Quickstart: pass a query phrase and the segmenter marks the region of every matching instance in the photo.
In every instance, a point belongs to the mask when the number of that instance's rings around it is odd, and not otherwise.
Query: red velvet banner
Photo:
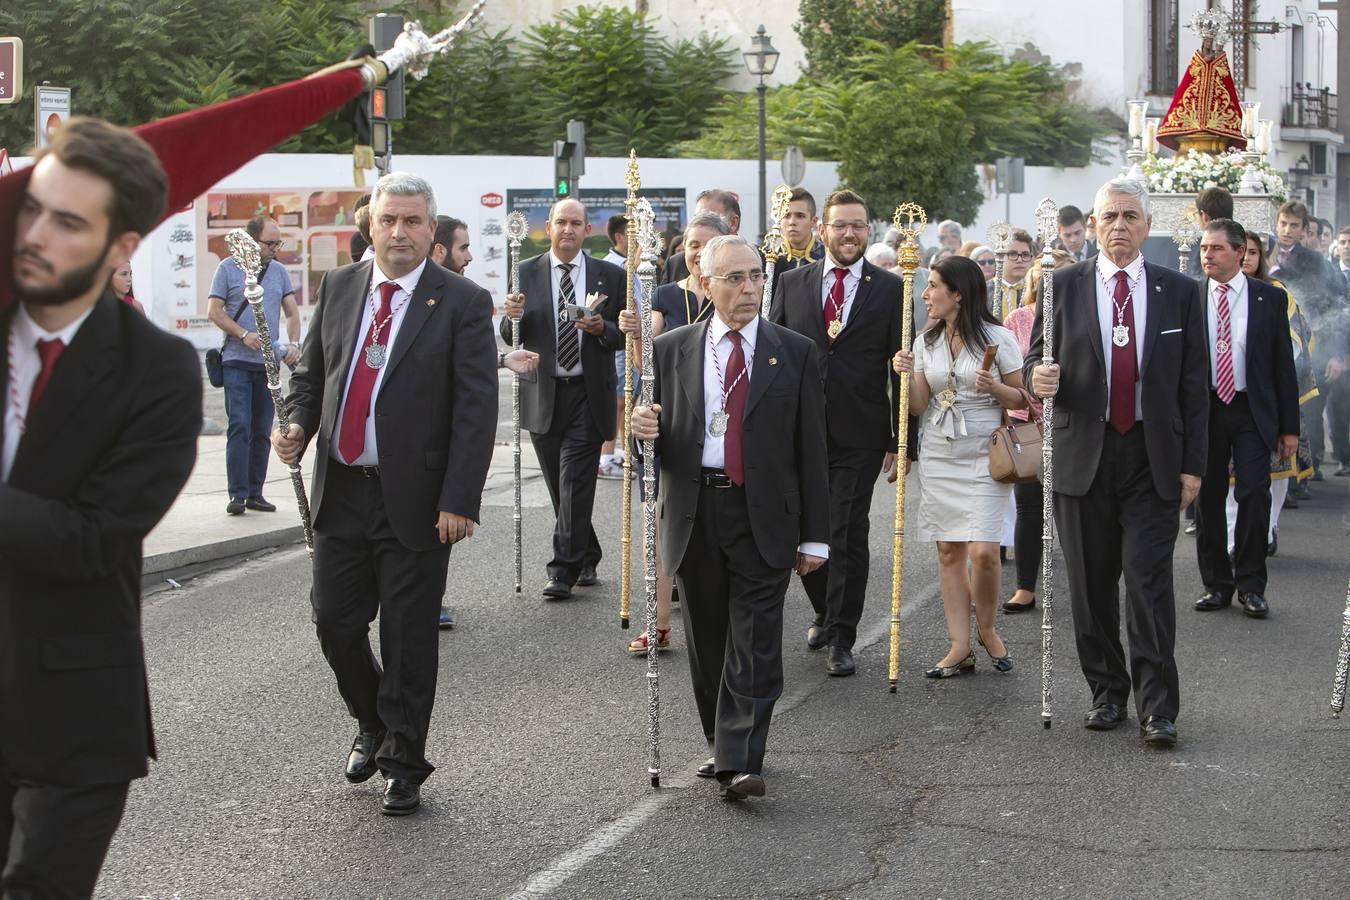
[[[354,99],[364,88],[359,69],[349,68],[276,86],[255,93],[139,126],[133,130],[153,147],[167,173],[170,186],[164,216],[178,210],[254,158]],[[27,183],[28,168],[0,178],[0,311],[12,302],[11,272],[17,209]]]

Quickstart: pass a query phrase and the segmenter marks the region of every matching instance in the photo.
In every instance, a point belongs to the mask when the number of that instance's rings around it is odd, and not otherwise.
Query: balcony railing
[[[1335,131],[1337,127],[1336,95],[1326,88],[1316,89],[1310,84],[1295,85],[1287,91],[1285,96],[1281,123],[1283,127],[1304,128],[1314,128]]]

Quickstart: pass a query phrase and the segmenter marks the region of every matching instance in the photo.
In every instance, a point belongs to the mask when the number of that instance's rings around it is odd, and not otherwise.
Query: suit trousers
[[[772,710],[783,689],[782,654],[783,603],[792,570],[771,568],[762,558],[754,541],[744,489],[704,487],[700,490],[698,508],[685,556],[677,574],[695,698],[705,736],[713,743],[716,772],[761,772]]]
[[[548,433],[529,433],[550,495],[556,518],[553,539],[553,557],[546,567],[549,578],[574,586],[584,566],[597,566],[602,557],[601,547],[591,522],[598,472],[600,450],[603,439],[595,423],[588,404],[585,384],[578,378],[573,381],[558,380],[555,388],[553,417]]]
[[[1096,703],[1126,704],[1132,684],[1139,718],[1156,715],[1175,720],[1179,709],[1179,682],[1175,659],[1175,604],[1173,582],[1173,553],[1178,530],[1179,511],[1175,501],[1163,500],[1154,486],[1141,422],[1123,436],[1107,424],[1097,472],[1087,493],[1081,497],[1055,493],[1055,515],[1066,564],[1077,649],[1081,667]],[[1128,668],[1120,640],[1120,578],[1125,580],[1125,606],[1130,655]]]
[[[1224,404],[1212,390],[1210,396],[1209,439],[1206,470],[1197,503],[1197,552],[1201,576],[1206,589],[1232,597],[1234,591],[1264,594],[1267,582],[1268,529],[1271,509],[1270,452],[1257,431],[1246,392],[1236,393],[1231,404]],[[1228,554],[1226,504],[1228,489],[1230,459],[1233,465],[1234,489],[1238,510],[1234,533],[1233,558]]]
[[[450,545],[423,552],[410,550],[396,538],[385,508],[379,478],[329,460],[321,519],[316,523],[312,591],[313,618],[323,654],[334,671],[341,696],[362,730],[387,732],[376,761],[386,777],[406,778],[420,784],[435,770],[424,756],[437,679],[439,606],[445,593]],[[381,663],[375,659],[369,640],[369,626],[379,613]]]
[[[1326,397],[1325,403],[1326,419],[1334,454],[1338,462],[1343,465],[1350,465],[1350,375],[1342,375],[1339,379],[1327,382],[1323,391]]]
[[[865,599],[870,563],[869,543],[870,511],[874,488],[884,457],[883,451],[839,447],[831,442],[828,449],[830,493],[830,557],[826,564],[800,579],[815,611],[817,622],[824,625],[830,645],[850,649],[854,646]]]
[[[127,782],[103,785],[69,786],[35,784],[12,780],[0,764],[0,895],[6,900],[62,900],[91,897],[110,843],[122,817],[129,786]]]

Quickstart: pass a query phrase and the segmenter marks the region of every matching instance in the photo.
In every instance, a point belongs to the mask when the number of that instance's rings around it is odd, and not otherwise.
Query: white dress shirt
[[[392,356],[392,350],[415,288],[426,266],[426,259],[414,270],[399,279],[389,279],[381,270],[377,261],[373,263],[371,284],[364,306],[337,420],[339,432],[351,383],[358,366],[365,365],[363,347],[379,302],[379,286],[392,280],[399,285],[390,302],[391,318],[381,331],[380,342],[387,347],[386,359]],[[379,463],[376,432],[376,403],[389,362],[377,370],[365,423],[365,441],[363,451],[350,465],[357,466],[373,466]],[[329,449],[331,458],[346,465],[338,451],[340,434],[335,431]]]
[[[572,321],[562,322],[558,312],[558,304],[562,294],[562,274],[557,267],[564,263],[550,249],[549,254],[551,290],[552,314],[555,327],[555,349],[560,335],[559,328],[564,327],[576,329],[576,323]],[[587,255],[583,250],[571,262],[573,267],[569,274],[573,285],[574,304],[586,306],[586,296],[585,259]],[[568,370],[555,361],[555,376],[560,377],[568,377],[582,375],[581,357],[579,352],[577,364]],[[577,329],[578,350],[585,337],[584,333]]]
[[[722,382],[719,373],[727,373],[734,344],[727,336],[731,328],[715,313],[710,317],[708,326],[711,332],[712,354],[706,354],[703,377],[704,385],[705,432],[703,443],[702,468],[723,469],[725,462],[725,437],[716,435],[711,431],[711,422],[714,414],[723,408]],[[747,391],[752,372],[759,320],[757,316],[740,330],[746,372],[744,379]],[[799,546],[798,553],[829,559],[829,547],[826,543],[806,542]]]
[[[1245,355],[1248,335],[1248,304],[1247,277],[1240,271],[1228,284],[1229,289],[1227,299],[1231,329],[1230,346],[1235,390],[1239,392],[1247,391]],[[1211,374],[1210,387],[1217,387],[1218,359],[1217,343],[1219,322],[1217,300],[1217,289],[1221,283],[1207,278],[1207,304],[1208,336]]]
[[[29,315],[24,305],[19,303],[13,317],[8,342],[8,382],[4,405],[5,426],[3,448],[0,448],[0,481],[7,482],[16,455],[19,442],[23,435],[28,411],[27,407],[33,387],[42,369],[41,359],[37,351],[37,341],[60,339],[68,350],[79,329],[93,311],[93,305],[74,321],[58,332],[48,332],[39,327]]]
[[[847,273],[844,279],[844,302],[840,317],[844,325],[848,323],[852,305],[860,283],[864,258],[860,257],[856,262],[846,268]],[[829,297],[836,279],[834,270],[838,265],[827,252],[823,262],[823,271],[821,304],[822,310],[831,309]]]
[[[1107,388],[1107,410],[1110,410],[1110,393],[1113,349],[1112,332],[1117,320],[1114,298],[1116,273],[1123,270],[1126,274],[1130,292],[1133,323],[1130,334],[1131,345],[1135,351],[1138,377],[1135,387],[1135,404],[1136,420],[1142,419],[1141,389],[1143,380],[1142,363],[1144,339],[1146,332],[1148,298],[1143,256],[1139,255],[1122,268],[1116,265],[1104,254],[1097,254],[1096,273],[1097,309]]]

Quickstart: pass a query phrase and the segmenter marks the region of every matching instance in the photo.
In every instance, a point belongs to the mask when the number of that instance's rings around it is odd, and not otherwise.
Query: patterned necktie
[[[1230,404],[1235,394],[1231,339],[1231,320],[1228,299],[1229,286],[1225,284],[1218,284],[1216,291],[1217,322],[1216,331],[1216,374],[1215,378],[1216,392],[1223,403]]]
[[[1126,327],[1129,337],[1123,347],[1112,340],[1109,412],[1109,420],[1113,428],[1123,435],[1133,427],[1136,421],[1135,396],[1135,386],[1137,382],[1137,363],[1135,345],[1136,337],[1130,291],[1126,273],[1119,270],[1115,276],[1114,301],[1117,312],[1117,324]]]
[[[33,384],[27,409],[26,418],[31,418],[32,411],[36,406],[50,380],[55,363],[66,346],[60,338],[49,340],[39,339],[36,343],[36,349],[41,362],[41,369]]]
[[[732,483],[738,486],[744,484],[744,468],[742,444],[742,423],[749,388],[748,377],[742,377],[746,368],[741,333],[731,330],[727,335],[733,345],[725,373],[722,388],[724,393],[732,386],[726,397],[724,408],[728,418],[724,441],[724,469]]]
[[[828,301],[822,308],[823,320],[828,342],[832,344],[842,327],[844,301],[844,283],[848,270],[841,267],[834,267],[832,270],[835,280],[830,289]],[[841,323],[832,334],[830,330],[832,323],[837,319]]]
[[[377,325],[381,325],[381,334],[386,342],[391,328],[387,321],[391,316],[391,305],[393,297],[399,289],[399,285],[391,280],[380,284],[380,306],[370,325],[354,363],[355,368],[348,388],[342,415],[338,439],[338,454],[348,466],[364,452],[366,424],[378,370],[366,364],[366,350],[373,342]]]
[[[579,337],[575,324],[566,317],[566,305],[575,305],[575,289],[570,274],[574,266],[569,263],[562,263],[557,266],[560,273],[560,288],[557,313],[558,319],[557,364],[560,369],[570,372],[578,363],[580,358]]]

